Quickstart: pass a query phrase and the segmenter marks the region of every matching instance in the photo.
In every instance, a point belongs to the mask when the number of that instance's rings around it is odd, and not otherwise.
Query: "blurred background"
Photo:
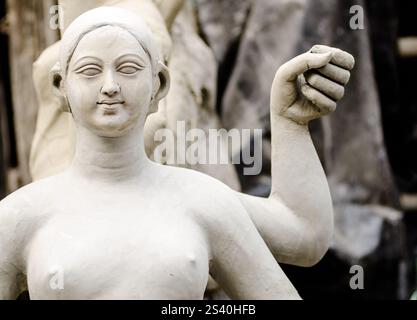
[[[357,63],[344,98],[333,115],[312,123],[310,129],[329,181],[335,209],[335,232],[332,247],[319,264],[311,268],[282,266],[304,299],[410,299],[417,288],[417,100],[416,92],[417,58],[417,1],[392,0],[190,0],[184,3],[167,28],[172,41],[172,56],[166,63],[182,76],[199,85],[196,102],[191,104],[195,126],[209,128],[213,122],[217,128],[264,129],[263,152],[263,172],[257,176],[243,176],[243,167],[235,166],[232,174],[227,170],[221,171],[219,178],[235,188],[254,195],[268,196],[270,188],[270,147],[269,92],[276,69],[284,62],[318,43],[340,48],[354,54]],[[40,105],[32,78],[33,64],[44,50],[60,39],[60,31],[50,25],[56,11],[50,9],[59,3],[55,0],[0,0],[0,199],[33,180],[30,158],[32,143],[38,127]],[[363,289],[353,290],[350,285],[355,264],[364,268]],[[189,109],[183,116],[180,111],[175,114],[175,120],[190,117]],[[211,57],[210,63],[201,60],[200,50]],[[205,85],[201,78],[210,75],[211,85]],[[162,9],[164,0],[154,0],[156,6]],[[195,168],[209,174],[213,172],[206,168]],[[119,2],[101,0],[106,4]]]

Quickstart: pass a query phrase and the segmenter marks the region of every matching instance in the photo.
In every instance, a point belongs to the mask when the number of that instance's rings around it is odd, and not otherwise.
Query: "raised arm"
[[[354,58],[349,54],[338,49],[324,46],[314,46],[310,51],[291,60],[282,66],[277,72],[273,83],[271,95],[272,178],[272,192],[268,199],[239,194],[241,201],[250,215],[257,228],[277,260],[286,263],[304,266],[311,266],[318,262],[329,248],[333,230],[333,212],[331,198],[325,174],[311,139],[308,127],[309,121],[331,113],[336,109],[336,102],[344,96],[344,86],[349,82],[350,72],[354,65]]]

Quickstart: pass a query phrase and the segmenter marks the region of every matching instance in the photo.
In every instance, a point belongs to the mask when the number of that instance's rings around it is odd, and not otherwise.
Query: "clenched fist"
[[[353,68],[355,63],[353,56],[346,52],[339,49],[316,44],[310,51],[300,55],[289,61],[280,67],[277,72],[272,86],[271,97],[271,112],[275,114],[292,120],[300,124],[306,124],[310,121],[332,112],[336,109],[337,101],[344,97],[345,87],[349,80],[350,76],[350,72]]]

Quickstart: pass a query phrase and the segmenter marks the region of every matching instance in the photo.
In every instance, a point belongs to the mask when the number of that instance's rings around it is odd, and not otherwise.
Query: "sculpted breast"
[[[92,217],[87,214],[74,214],[70,215],[57,215],[49,220],[37,233],[28,247],[27,272],[29,290],[32,299],[202,299],[208,277],[208,253],[207,246],[198,227],[192,221],[173,215],[164,215],[164,219],[157,215],[146,218],[121,216],[117,219],[97,216]]]

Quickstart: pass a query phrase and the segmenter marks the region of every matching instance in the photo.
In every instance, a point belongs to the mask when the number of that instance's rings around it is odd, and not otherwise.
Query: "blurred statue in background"
[[[75,154],[71,165],[61,173],[33,183],[12,194],[0,203],[0,298],[12,299],[28,287],[32,299],[202,299],[210,273],[233,299],[298,299],[298,294],[275,260],[306,266],[315,264],[328,249],[333,227],[331,200],[325,176],[308,132],[308,122],[336,110],[336,101],[342,98],[354,64],[353,56],[340,50],[324,46],[318,46],[284,64],[277,72],[271,92],[272,170],[272,191],[269,198],[258,198],[238,193],[217,180],[193,170],[163,166],[149,160],[145,151],[145,121],[149,113],[156,111],[160,100],[167,95],[170,82],[169,72],[159,58],[159,50],[152,33],[138,16],[121,9],[105,7],[89,11],[77,18],[67,29],[60,44],[60,60],[52,71],[52,84],[61,104],[73,117],[76,131]]]

